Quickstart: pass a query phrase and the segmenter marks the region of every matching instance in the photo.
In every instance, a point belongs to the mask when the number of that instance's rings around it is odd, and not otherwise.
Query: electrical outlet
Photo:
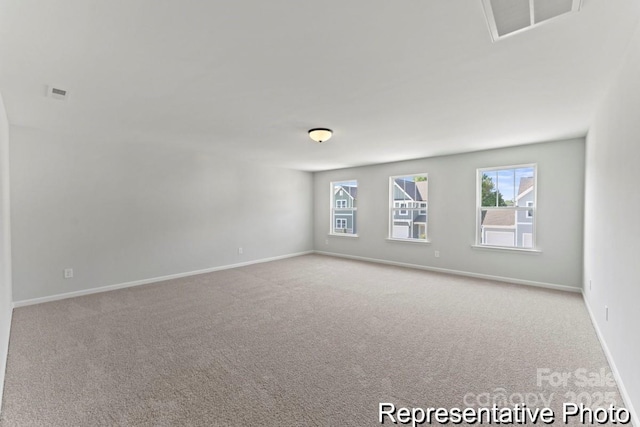
[[[238,254],[241,254],[239,255],[243,254],[243,249],[244,248],[240,247],[238,249]]]
[[[74,277],[74,273],[72,268],[65,268],[63,271],[63,277],[66,279],[72,278]]]
[[[325,239],[325,245],[328,245],[329,243],[329,239]]]
[[[436,250],[434,253],[435,257],[438,258],[440,257],[440,251]]]
[[[609,310],[608,306],[605,305],[605,320],[608,321],[609,315]]]

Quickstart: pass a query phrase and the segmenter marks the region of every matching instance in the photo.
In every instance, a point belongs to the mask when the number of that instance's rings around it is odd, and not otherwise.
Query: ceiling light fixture
[[[333,131],[331,129],[325,128],[316,128],[308,130],[309,136],[313,141],[320,143],[324,142],[330,139],[332,136]]]

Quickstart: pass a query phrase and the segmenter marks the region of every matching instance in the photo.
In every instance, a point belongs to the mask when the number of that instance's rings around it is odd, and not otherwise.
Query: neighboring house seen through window
[[[357,235],[356,221],[357,205],[357,180],[351,180],[351,181],[331,182],[331,234],[344,235]]]
[[[533,213],[531,209],[530,208],[527,212],[526,217],[529,218],[533,218]],[[527,207],[532,207],[533,205],[533,201],[527,201],[526,204]]]
[[[478,224],[477,245],[487,246],[529,249],[535,249],[536,175],[536,164],[482,169],[478,169],[477,200],[477,217]]]
[[[403,176],[390,177],[390,208],[389,231],[389,238],[419,241],[427,241],[427,194],[428,184],[427,173]]]

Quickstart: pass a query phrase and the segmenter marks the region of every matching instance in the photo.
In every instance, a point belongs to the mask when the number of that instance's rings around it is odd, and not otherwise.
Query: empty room
[[[640,425],[640,193],[636,186],[640,156],[640,2],[636,0],[453,0],[350,1],[0,0],[0,426],[203,426],[550,425]]]

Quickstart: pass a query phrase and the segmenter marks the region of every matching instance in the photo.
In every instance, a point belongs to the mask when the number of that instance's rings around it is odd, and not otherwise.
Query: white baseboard
[[[582,288],[568,286],[520,279],[476,273],[428,266],[371,258],[321,251],[314,251],[314,253],[324,255],[382,264],[404,267],[436,272],[483,279],[545,288],[570,292],[580,293]]]
[[[13,306],[16,308],[64,299],[104,292],[125,288],[169,280],[207,273],[246,266],[261,263],[279,260],[313,253],[313,251],[301,252],[266,258],[228,265],[213,267],[205,269],[168,275],[164,276],[121,283],[65,293],[43,297],[17,301],[14,301]]]
[[[633,406],[632,401],[619,374],[615,361],[611,353],[600,329],[584,292],[583,290],[583,299],[592,323],[609,364],[613,374],[625,406],[629,411],[632,417],[633,426],[640,427],[640,419]]]
[[[3,399],[2,399],[4,391],[4,381],[6,374],[8,355],[9,342],[11,333],[12,318],[13,310],[11,307],[9,310],[8,322],[7,329],[8,327],[7,336],[7,343],[2,343],[3,347],[6,345],[6,354],[3,350],[3,358],[0,362],[2,364],[0,367],[0,414],[2,411],[2,405]]]

